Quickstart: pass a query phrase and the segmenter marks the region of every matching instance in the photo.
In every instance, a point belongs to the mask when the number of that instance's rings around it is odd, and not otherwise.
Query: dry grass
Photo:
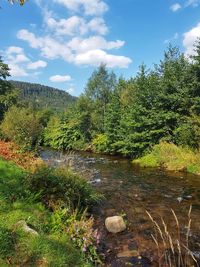
[[[159,223],[153,218],[151,214],[147,211],[146,212],[153,224],[155,232],[151,235],[157,249],[157,253],[159,261],[159,267],[186,267],[199,266],[198,263],[189,247],[189,238],[191,230],[191,216],[192,206],[190,206],[187,217],[187,221],[186,228],[187,230],[185,235],[181,235],[181,230],[180,232],[181,227],[178,219],[174,211],[171,209],[173,221],[174,219],[176,226],[171,232],[169,229],[163,218],[161,216],[161,222]]]

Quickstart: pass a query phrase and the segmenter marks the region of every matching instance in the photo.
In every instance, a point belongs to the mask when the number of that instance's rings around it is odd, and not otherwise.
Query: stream
[[[94,208],[93,212],[95,220],[95,226],[101,234],[101,243],[99,249],[99,253],[103,255],[104,261],[104,266],[120,267],[123,266],[142,266],[146,267],[151,266],[158,266],[157,259],[157,251],[156,246],[151,236],[154,232],[153,224],[147,215],[146,210],[159,222],[161,216],[170,229],[174,231],[176,223],[171,211],[172,208],[177,215],[183,234],[187,231],[185,226],[189,220],[187,218],[190,205],[192,205],[192,222],[190,238],[191,242],[190,247],[196,257],[200,257],[200,177],[195,175],[176,172],[169,172],[159,169],[145,169],[132,164],[128,159],[112,156],[99,155],[91,153],[83,152],[64,153],[53,150],[44,149],[40,153],[40,157],[49,164],[56,166],[65,165],[84,175],[97,191],[104,195],[105,199],[101,205]],[[108,233],[104,224],[106,217],[116,215],[123,215],[127,223],[127,228],[124,232],[116,234]]]

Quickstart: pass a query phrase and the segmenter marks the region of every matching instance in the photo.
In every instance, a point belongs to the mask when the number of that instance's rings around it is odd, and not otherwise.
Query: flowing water
[[[171,231],[176,232],[176,224],[171,209],[174,210],[180,222],[182,234],[187,232],[186,224],[188,220],[187,216],[190,205],[192,205],[192,228],[190,236],[192,251],[200,258],[200,176],[182,173],[168,172],[158,169],[143,169],[132,164],[130,160],[112,156],[103,156],[85,152],[63,153],[52,150],[43,150],[40,155],[47,163],[55,165],[69,165],[75,170],[83,174],[98,192],[104,193],[105,201],[98,207],[93,210],[95,221],[95,226],[99,231],[101,235],[101,243],[99,249],[99,253],[103,253],[105,266],[157,266],[156,260],[157,254],[157,250],[151,236],[154,232],[154,228],[151,221],[147,215],[146,209],[158,222],[162,216]],[[121,233],[115,234],[107,233],[104,223],[106,216],[123,215],[127,223],[127,230]],[[130,265],[126,265],[128,261]]]

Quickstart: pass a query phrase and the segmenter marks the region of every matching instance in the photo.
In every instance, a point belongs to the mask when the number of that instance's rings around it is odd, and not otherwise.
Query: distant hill
[[[38,108],[48,108],[46,107],[52,108],[58,110],[62,110],[66,108],[71,104],[76,101],[76,97],[75,97],[64,91],[51,87],[39,84],[31,83],[27,82],[17,81],[10,80],[9,82],[11,82],[13,86],[19,89],[20,91],[20,96],[19,96],[23,103],[28,106]]]

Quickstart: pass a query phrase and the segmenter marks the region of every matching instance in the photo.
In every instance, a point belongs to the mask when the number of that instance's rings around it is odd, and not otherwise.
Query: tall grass
[[[192,206],[190,206],[187,217],[186,230],[187,228],[186,234],[181,235],[181,226],[174,210],[171,210],[172,215],[172,219],[174,220],[176,226],[173,230],[169,230],[168,226],[162,217],[160,222],[157,222],[147,210],[146,212],[148,216],[152,222],[154,227],[154,234],[151,234],[153,240],[156,245],[159,265],[159,267],[182,267],[199,266],[198,263],[189,247],[189,238],[191,231],[191,221],[192,223],[191,216]]]
[[[143,167],[157,167],[161,166],[167,169],[167,170],[176,171],[185,171],[193,173],[200,174],[200,154],[199,152],[195,152],[188,149],[187,148],[179,147],[172,143],[162,142],[159,144],[154,146],[151,152],[148,154],[139,159],[133,161],[133,163],[136,163]]]

